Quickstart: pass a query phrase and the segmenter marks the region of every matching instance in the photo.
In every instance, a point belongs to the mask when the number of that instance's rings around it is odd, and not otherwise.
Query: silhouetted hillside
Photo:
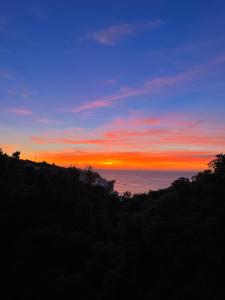
[[[80,180],[80,170],[73,168],[63,168],[43,163],[20,160],[18,155],[10,157],[0,152],[0,189],[1,193],[0,212],[1,227],[2,269],[7,299],[105,299],[109,300],[120,299],[205,299],[225,299],[225,288],[223,276],[225,265],[225,155],[221,154],[209,165],[210,169],[195,176],[192,181],[185,178],[177,179],[169,188],[133,196],[126,194],[120,197],[103,186]],[[90,178],[98,176],[90,170]]]

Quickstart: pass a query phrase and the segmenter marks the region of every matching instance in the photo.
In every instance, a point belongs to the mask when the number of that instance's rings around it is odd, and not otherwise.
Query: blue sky
[[[14,1],[1,2],[0,19],[0,123],[1,147],[9,151],[19,147],[27,158],[35,152],[40,153],[40,158],[54,159],[63,165],[68,162],[67,158],[60,160],[58,156],[68,152],[74,154],[70,160],[76,160],[77,151],[83,152],[83,156],[98,161],[97,166],[102,165],[120,167],[131,162],[124,162],[124,154],[153,155],[160,153],[170,153],[170,157],[181,156],[185,153],[205,156],[223,151],[225,144],[223,132],[225,128],[225,34],[225,1],[180,1],[176,0],[122,1]],[[107,158],[94,158],[96,153],[107,153]],[[112,157],[121,153],[121,158],[113,161]],[[134,167],[142,167],[140,160]],[[146,119],[159,121],[146,123]],[[148,168],[157,167],[149,163]],[[81,164],[88,163],[83,159]],[[120,135],[112,135],[111,131]],[[170,168],[174,161],[170,160]],[[122,137],[121,132],[127,132]]]

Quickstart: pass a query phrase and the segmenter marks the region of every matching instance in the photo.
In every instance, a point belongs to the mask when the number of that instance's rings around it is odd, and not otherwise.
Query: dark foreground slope
[[[109,300],[120,299],[225,299],[225,284],[224,280],[225,260],[225,156],[220,154],[210,166],[211,170],[200,173],[191,181],[181,178],[174,182],[170,188],[141,195],[119,197],[108,192],[102,188],[81,183],[78,179],[78,170],[73,168],[67,169],[49,165],[30,163],[0,154],[0,206],[1,250],[1,270],[4,277],[4,288],[7,293],[5,299],[105,299]]]

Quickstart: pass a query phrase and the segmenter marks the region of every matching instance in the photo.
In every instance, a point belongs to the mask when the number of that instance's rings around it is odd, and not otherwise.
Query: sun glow
[[[204,170],[207,166],[208,162],[213,159],[214,155],[203,152],[177,152],[165,153],[159,152],[155,153],[131,152],[111,152],[105,153],[101,152],[97,153],[91,152],[71,152],[64,151],[60,152],[39,152],[36,156],[37,161],[45,161],[51,163],[56,163],[57,165],[66,166],[72,165],[82,168],[90,164],[94,168],[117,169],[131,169],[135,170],[139,169],[146,170],[195,170],[193,171]],[[33,154],[31,157],[22,154],[22,158],[28,158],[33,159]]]
[[[115,165],[114,164],[114,162],[112,161],[105,161],[101,163],[104,165],[109,166]]]

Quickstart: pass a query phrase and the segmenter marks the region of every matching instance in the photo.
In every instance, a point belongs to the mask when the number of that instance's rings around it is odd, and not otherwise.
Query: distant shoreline
[[[143,169],[105,169],[93,168],[94,170],[98,172],[99,171],[104,171],[115,172],[113,171],[118,172],[116,171],[125,172],[140,172],[138,171],[143,172],[175,172],[173,173],[180,172],[193,173],[197,173],[202,171],[204,170],[157,170],[147,169],[149,170]]]
[[[169,187],[172,182],[178,178],[183,177],[190,178],[194,176],[199,172],[195,171],[167,171],[169,170],[163,171],[155,170],[151,171],[143,170],[118,170],[100,169],[95,170],[104,178],[108,180],[115,180],[115,190],[121,194],[127,191],[131,192],[131,194],[142,193],[150,192],[148,190],[156,190],[165,188]]]

